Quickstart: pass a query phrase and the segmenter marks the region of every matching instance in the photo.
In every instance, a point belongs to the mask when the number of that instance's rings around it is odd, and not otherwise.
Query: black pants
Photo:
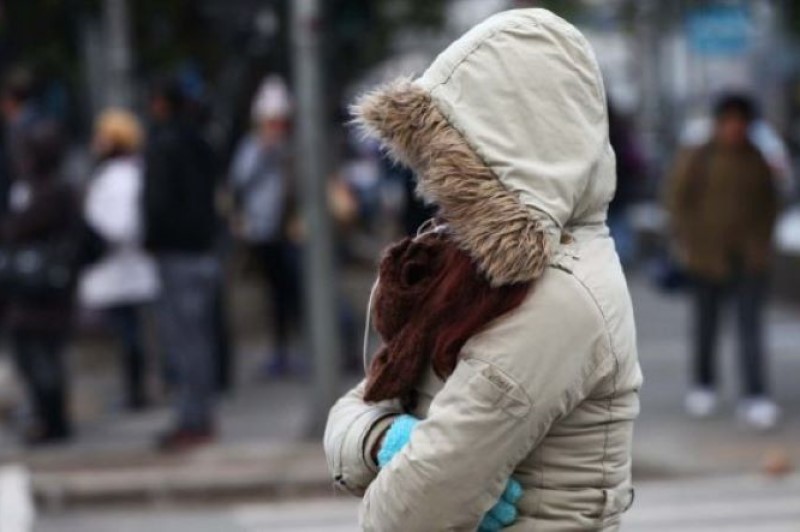
[[[120,305],[109,309],[109,316],[122,349],[122,378],[126,404],[128,408],[135,410],[145,407],[147,402],[146,393],[146,355],[142,340],[143,332],[141,310],[138,305]]]
[[[44,334],[28,332],[18,332],[11,334],[15,361],[22,376],[25,380],[30,401],[36,418],[37,428],[45,438],[60,438],[68,436],[70,432],[70,424],[67,412],[67,378],[64,360],[65,336],[60,334]]]
[[[214,297],[213,319],[216,373],[216,386],[218,392],[227,392],[232,390],[235,379],[236,363],[234,350],[231,345],[231,333],[228,320],[228,313],[224,280],[222,275],[217,284]]]
[[[299,252],[292,243],[281,241],[277,241],[258,245],[258,253],[264,268],[270,291],[274,324],[275,346],[278,356],[287,356],[289,338],[292,328],[297,326],[300,315],[300,267]]]
[[[728,282],[721,282],[698,278],[694,278],[695,320],[695,344],[694,385],[713,388],[717,382],[715,362],[721,309],[727,296],[732,295],[735,302],[737,314],[737,328],[739,344],[739,366],[742,389],[746,396],[759,396],[767,393],[766,372],[766,364],[763,347],[763,311],[766,283],[763,276],[741,275]]]

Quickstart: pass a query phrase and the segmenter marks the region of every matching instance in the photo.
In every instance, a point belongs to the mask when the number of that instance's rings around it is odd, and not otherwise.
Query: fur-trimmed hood
[[[417,172],[419,193],[439,207],[441,216],[448,222],[455,238],[495,285],[529,281],[539,277],[562,239],[562,232],[574,226],[603,225],[615,187],[615,159],[609,143],[605,92],[597,63],[589,44],[573,26],[544,9],[520,9],[500,13],[475,27],[445,50],[419,79],[397,81],[362,97],[353,108],[356,120],[368,133],[379,138],[391,155]]]

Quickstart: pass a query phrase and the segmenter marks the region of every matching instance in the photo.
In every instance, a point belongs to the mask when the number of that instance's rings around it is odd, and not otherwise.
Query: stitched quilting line
[[[602,471],[602,484],[604,490],[607,478],[607,469],[608,447],[610,438],[611,424],[613,421],[613,402],[617,394],[617,383],[619,372],[619,362],[615,351],[612,348],[612,354],[614,358],[614,371],[612,379],[612,394],[607,403],[608,414],[605,429],[603,455],[601,463]],[[605,523],[607,516],[604,510],[601,515],[601,521]]]

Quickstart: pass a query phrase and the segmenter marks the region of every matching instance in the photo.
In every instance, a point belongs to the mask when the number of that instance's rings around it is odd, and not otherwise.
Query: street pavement
[[[784,455],[795,464],[800,464],[800,373],[800,308],[787,306],[776,301],[768,308],[766,337],[773,396],[784,409],[784,421],[778,429],[768,433],[757,433],[743,427],[735,420],[735,409],[739,394],[738,352],[732,312],[728,312],[722,334],[719,357],[721,405],[718,414],[708,419],[696,420],[687,418],[683,410],[683,398],[689,379],[689,361],[687,344],[690,322],[688,299],[680,295],[667,297],[653,290],[643,277],[633,276],[630,281],[636,311],[640,358],[645,378],[642,394],[642,412],[635,429],[635,465],[641,476],[756,474],[776,454]]]
[[[639,484],[635,505],[623,520],[622,532],[800,532],[800,476],[771,481],[760,477],[742,476],[710,479],[646,482]],[[357,500],[341,497],[256,505],[236,505],[209,509],[155,510],[144,513],[136,510],[53,515],[42,520],[35,532],[139,532],[143,530],[167,530],[174,532],[348,532],[357,530]]]

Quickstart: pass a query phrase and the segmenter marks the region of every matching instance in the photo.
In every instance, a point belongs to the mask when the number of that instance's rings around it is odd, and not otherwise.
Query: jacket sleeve
[[[145,157],[144,186],[141,197],[143,217],[142,221],[145,234],[145,241],[150,241],[157,231],[173,219],[174,213],[172,209],[174,199],[173,185],[174,177],[186,170],[179,168],[180,154],[176,145],[176,141],[162,133],[160,138],[156,138],[147,149]],[[189,208],[187,204],[184,208]]]
[[[538,304],[539,287],[520,308],[468,342],[456,369],[433,400],[426,419],[417,425],[408,444],[377,476],[365,494],[360,515],[362,528],[371,531],[432,530],[475,530],[482,517],[499,498],[507,481],[517,466],[542,440],[556,420],[566,415],[585,398],[609,367],[608,349],[602,348],[606,337],[598,312],[589,310],[592,306],[580,292],[560,289],[562,302],[545,296],[546,304]]]
[[[127,166],[117,165],[111,168],[106,169],[104,175],[97,176],[87,195],[84,210],[85,217],[90,226],[100,234],[106,240],[115,244],[124,244],[136,242],[140,236],[141,216],[139,211],[141,186],[140,176],[137,169],[132,165]]]
[[[253,170],[258,161],[258,147],[249,135],[243,139],[238,145],[234,154],[228,174],[228,181],[235,190],[240,191],[248,185],[248,181],[253,177]]]
[[[363,381],[339,400],[332,408],[329,415],[324,437],[324,447],[330,472],[337,487],[358,496],[362,495],[379,470],[370,455],[371,450],[380,435],[388,427],[395,416],[403,413],[397,401],[386,401],[374,404],[363,402],[363,396],[365,383]]]
[[[749,202],[753,209],[753,235],[757,248],[759,245],[769,249],[775,225],[780,210],[780,199],[773,172],[761,154],[757,152],[755,178],[756,185],[753,195],[749,198]],[[768,254],[768,251],[764,250],[764,255]]]
[[[685,150],[678,154],[672,169],[667,179],[665,193],[665,205],[670,216],[670,224],[680,244],[685,228],[683,223],[687,217],[686,215],[689,201],[689,184],[692,162],[696,156],[694,150]]]

